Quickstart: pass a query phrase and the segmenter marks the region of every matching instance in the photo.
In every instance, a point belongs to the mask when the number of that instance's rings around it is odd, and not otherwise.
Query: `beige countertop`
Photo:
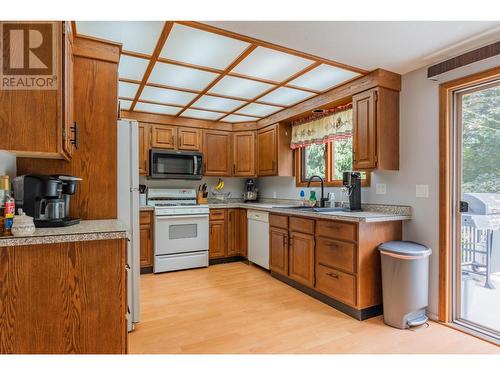
[[[24,237],[16,237],[12,236],[6,237],[0,237],[0,247],[5,246],[16,246],[40,244],[68,242],[98,240],[127,238],[127,230],[123,223],[115,219],[108,220],[83,220],[78,224],[66,227],[48,228],[37,228],[33,235]]]
[[[357,212],[336,211],[332,212],[314,212],[308,211],[306,212],[295,209],[291,209],[289,204],[261,203],[248,203],[230,202],[228,203],[213,203],[208,206],[212,209],[221,208],[245,208],[265,211],[273,213],[292,215],[306,217],[325,219],[350,221],[359,222],[373,222],[396,221],[407,220],[411,219],[411,207],[407,206],[385,205],[364,205],[363,211]]]
[[[362,212],[346,212],[342,211],[326,212],[306,212],[294,209],[290,209],[291,203],[255,202],[247,203],[235,201],[226,203],[209,203],[209,208],[213,209],[222,208],[242,208],[260,210],[274,213],[292,215],[315,218],[337,220],[341,220],[355,222],[373,222],[396,221],[407,220],[411,219],[411,207],[399,205],[386,205],[364,204]],[[154,210],[154,206],[141,206],[140,211],[147,211]]]

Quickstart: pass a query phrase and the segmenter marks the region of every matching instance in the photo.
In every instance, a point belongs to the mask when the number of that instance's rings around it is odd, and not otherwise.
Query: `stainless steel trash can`
[[[430,248],[414,242],[402,241],[390,241],[378,246],[381,255],[384,321],[386,324],[400,329],[404,329],[426,323],[428,319],[425,313],[428,303],[429,257],[432,252]]]

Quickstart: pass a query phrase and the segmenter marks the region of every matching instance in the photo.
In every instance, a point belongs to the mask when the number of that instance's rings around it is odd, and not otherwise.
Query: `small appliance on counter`
[[[349,211],[361,211],[361,172],[347,171],[343,173],[343,186],[342,191],[347,195],[349,202],[348,207],[344,207],[344,210]]]
[[[245,191],[243,195],[244,201],[247,202],[252,201],[256,201],[258,198],[258,190],[253,179],[247,179],[245,186]]]
[[[75,194],[78,183],[82,179],[77,177],[72,176],[24,175],[13,179],[12,184],[16,207],[22,209],[28,216],[32,216],[36,227],[57,227],[73,225],[80,222],[79,218],[69,218],[71,196]]]

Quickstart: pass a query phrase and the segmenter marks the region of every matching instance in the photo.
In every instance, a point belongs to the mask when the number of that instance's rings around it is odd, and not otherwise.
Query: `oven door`
[[[161,255],[175,254],[198,251],[208,251],[209,245],[208,231],[209,229],[209,218],[208,214],[197,214],[195,215],[155,216],[155,226],[154,230],[155,236],[154,248],[156,256]]]
[[[150,151],[150,178],[167,179],[202,179],[202,169],[203,161],[202,154],[198,152],[178,151],[169,151],[154,149]]]

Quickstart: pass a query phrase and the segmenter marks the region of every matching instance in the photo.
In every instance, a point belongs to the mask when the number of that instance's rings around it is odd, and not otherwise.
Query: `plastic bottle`
[[[300,197],[301,205],[304,206],[306,205],[305,195],[305,191],[303,190],[301,190],[300,193]]]
[[[310,206],[315,206],[317,201],[316,194],[317,193],[313,190],[311,190],[309,200]]]

